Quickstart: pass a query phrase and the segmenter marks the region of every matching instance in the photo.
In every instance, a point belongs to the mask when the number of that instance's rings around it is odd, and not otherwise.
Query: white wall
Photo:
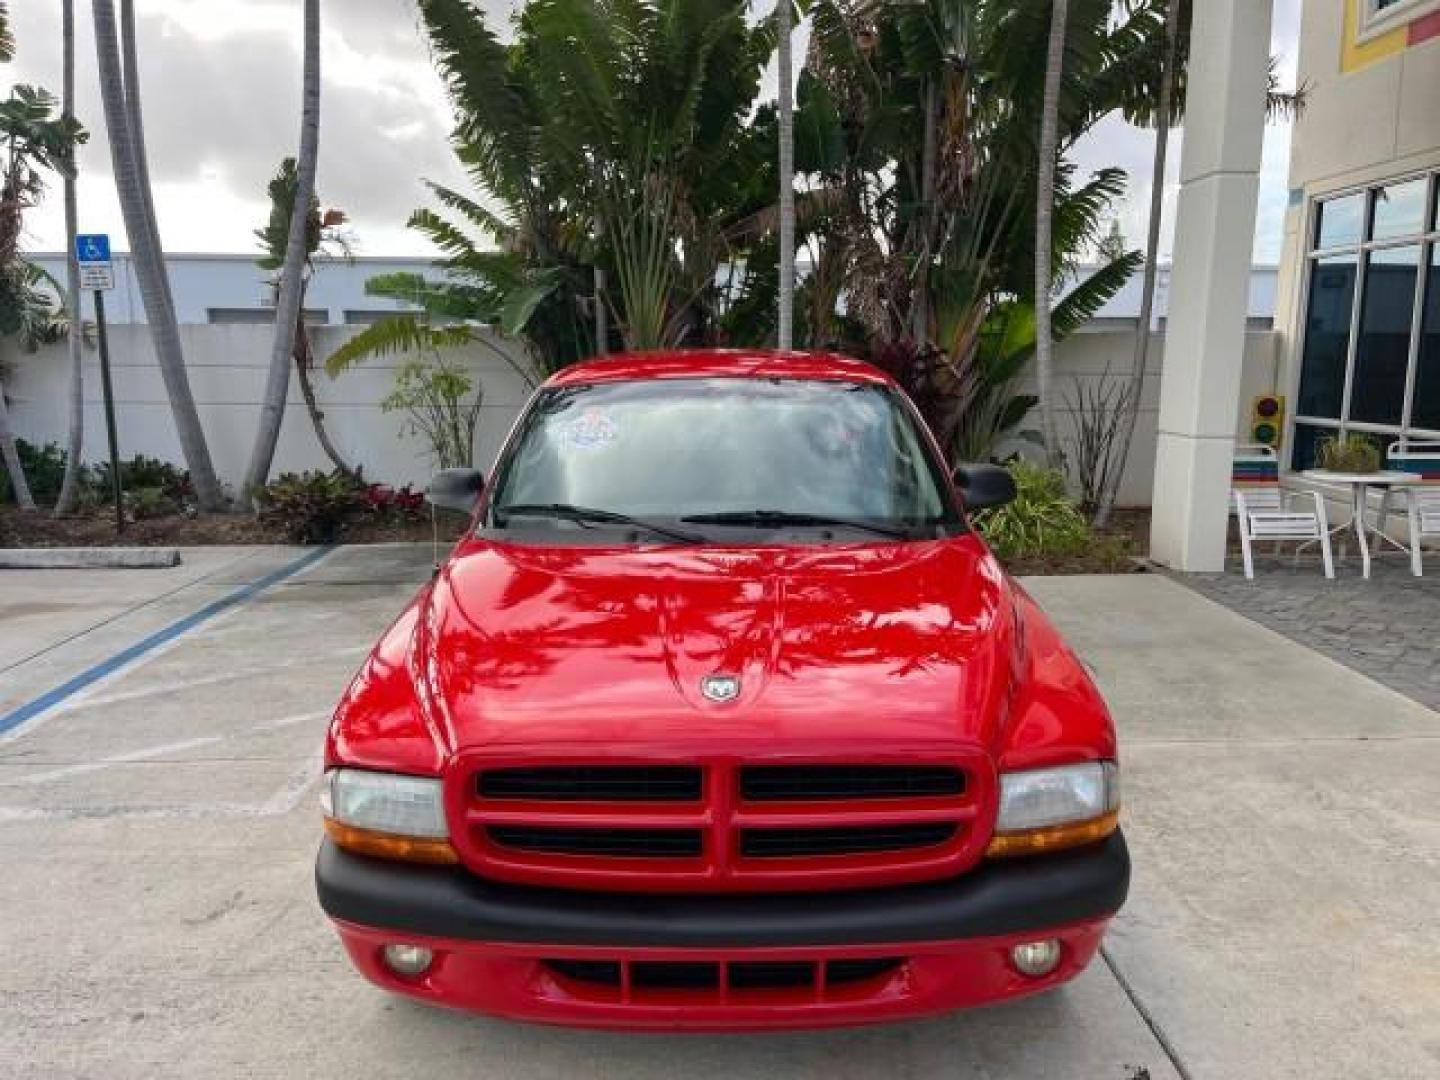
[[[233,254],[169,253],[164,260],[180,324],[210,324],[212,309],[263,312],[273,307],[272,273],[257,266],[254,255]],[[355,257],[350,259],[318,258],[306,292],[306,309],[326,311],[324,322],[342,324],[347,311],[389,312],[404,309],[409,305],[365,294],[365,282],[375,276],[400,272],[437,276],[434,261],[421,257]],[[128,252],[116,252],[113,265],[116,288],[105,296],[109,324],[144,323],[146,318],[133,259]],[[63,253],[30,253],[25,257],[43,267],[59,281],[65,280],[65,258]],[[92,316],[92,300],[88,293],[82,301],[86,318]]]
[[[252,445],[272,337],[271,327],[251,325],[186,325],[180,328],[190,379],[217,472],[232,486],[242,477]],[[424,483],[433,469],[424,441],[405,431],[401,414],[384,414],[378,404],[391,390],[400,359],[368,360],[333,380],[318,370],[314,382],[332,439],[351,464],[360,464],[369,479],[394,483]],[[160,373],[154,362],[148,329],[142,325],[111,328],[112,363],[121,456],[140,453],[178,462],[182,459]],[[4,355],[12,420],[18,435],[34,442],[65,442],[68,358],[64,345],[49,347],[32,356]],[[523,380],[500,358],[481,346],[472,346],[451,355],[478,376],[485,393],[476,449],[476,463],[487,469],[529,391]],[[331,468],[316,439],[293,375],[274,471]],[[85,460],[103,460],[107,454],[97,354],[93,349],[86,352]],[[316,356],[327,356],[355,330],[337,327],[312,329]],[[519,347],[496,337],[495,344],[520,361]]]
[[[270,328],[250,325],[181,326],[190,377],[216,467],[222,479],[234,485],[242,475],[251,447],[270,346]],[[379,402],[391,389],[398,360],[368,361],[335,379],[316,372],[317,391],[333,438],[352,464],[362,464],[367,477],[381,482],[423,484],[432,472],[424,443],[404,431],[401,417],[380,412]],[[140,453],[179,462],[181,458],[165,394],[145,326],[118,326],[111,332],[121,456]],[[66,425],[67,356],[63,345],[29,356],[4,355],[6,386],[16,433],[32,442],[63,442]],[[1091,385],[1126,376],[1132,361],[1133,331],[1097,331],[1077,333],[1056,350],[1062,439],[1072,437],[1075,419],[1066,406],[1078,381]],[[475,345],[452,355],[477,375],[486,390],[475,461],[487,471],[530,390],[514,370],[487,348]],[[1164,334],[1153,336],[1148,377],[1131,458],[1121,489],[1121,505],[1148,506],[1152,481]],[[329,467],[316,441],[292,374],[292,385],[276,461],[276,472]],[[1274,390],[1277,364],[1276,334],[1260,331],[1247,335],[1243,387],[1236,431],[1244,431],[1252,396]],[[103,460],[106,452],[97,355],[87,351],[85,460]],[[354,330],[338,327],[313,329],[317,356],[330,354]],[[491,341],[520,363],[520,347],[496,336]],[[1039,428],[1039,415],[1032,414],[1026,425]]]
[[[255,266],[254,256],[237,254],[171,253],[165,259],[180,324],[215,322],[209,315],[215,309],[261,313],[274,306],[269,273]],[[398,272],[419,273],[429,277],[444,276],[433,261],[422,257],[357,257],[353,259],[318,259],[307,289],[306,306],[309,311],[325,310],[327,323],[346,323],[346,311],[381,313],[406,307],[403,303],[365,295],[365,281],[377,275]],[[107,317],[112,324],[146,322],[132,258],[128,253],[116,253],[114,263],[116,289],[106,297]],[[1095,315],[1095,326],[1133,325],[1140,309],[1142,278],[1135,274]],[[1276,266],[1252,267],[1248,316],[1264,322],[1274,313]],[[1155,318],[1163,321],[1168,309],[1170,265],[1158,266]],[[27,257],[63,281],[66,274],[63,253],[27,253]],[[91,301],[88,295],[84,298],[85,315],[90,316]],[[1094,271],[1093,265],[1079,268],[1082,277]]]

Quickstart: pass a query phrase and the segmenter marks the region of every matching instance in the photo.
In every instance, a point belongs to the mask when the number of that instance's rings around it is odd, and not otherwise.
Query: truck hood
[[[565,751],[630,744],[653,752],[697,746],[723,753],[726,742],[816,754],[830,743],[993,747],[1009,694],[1014,614],[1007,579],[986,549],[972,536],[917,543],[822,547],[539,548],[471,541],[440,572],[422,611],[414,641],[422,704],[449,751]],[[714,675],[739,677],[738,696],[722,703],[706,699],[701,682]]]

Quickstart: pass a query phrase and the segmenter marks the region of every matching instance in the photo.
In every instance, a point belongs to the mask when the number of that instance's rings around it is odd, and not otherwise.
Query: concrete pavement
[[[314,784],[326,714],[365,650],[429,572],[426,547],[342,549],[172,639],[0,737],[0,1077],[290,1077],[298,1075],[544,1077],[1070,1077],[1105,1080],[1178,1077],[1160,1040],[1168,1041],[1190,1077],[1432,1076],[1440,1066],[1440,967],[1429,905],[1440,890],[1436,715],[1159,577],[1047,579],[1028,583],[1097,669],[1122,727],[1136,886],[1100,963],[1065,991],[1011,1006],[891,1027],[840,1032],[727,1037],[610,1035],[518,1026],[421,1007],[377,992],[351,971],[315,903],[309,874],[319,827]],[[210,549],[164,571],[0,574],[0,716],[296,559],[295,549]]]

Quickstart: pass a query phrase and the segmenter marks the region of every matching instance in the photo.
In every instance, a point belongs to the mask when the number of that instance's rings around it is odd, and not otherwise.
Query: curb
[[[9,569],[41,570],[56,569],[132,569],[169,568],[179,565],[181,561],[179,550],[175,548],[72,547],[68,548],[36,548],[0,549],[0,570]]]

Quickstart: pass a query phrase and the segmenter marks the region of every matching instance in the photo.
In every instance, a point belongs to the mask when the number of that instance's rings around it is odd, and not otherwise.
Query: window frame
[[[1344,254],[1356,254],[1358,261],[1346,350],[1343,391],[1339,417],[1315,416],[1292,411],[1287,422],[1283,457],[1286,469],[1293,468],[1296,425],[1327,429],[1343,435],[1352,431],[1387,436],[1395,440],[1440,440],[1440,429],[1412,426],[1414,401],[1426,295],[1440,243],[1440,169],[1431,167],[1316,194],[1308,200],[1303,235],[1305,239],[1297,319],[1296,344],[1289,381],[1290,400],[1298,404],[1309,326],[1309,313],[1315,266],[1322,257]],[[1399,424],[1380,424],[1350,419],[1364,303],[1369,283],[1370,256],[1376,251],[1418,245],[1421,250],[1412,309],[1405,385]],[[1428,181],[1419,232],[1372,240],[1376,205],[1380,190],[1421,178]],[[1324,247],[1319,246],[1323,205],[1357,193],[1365,196],[1361,241]]]
[[[1387,8],[1381,8],[1378,0],[1357,0],[1356,9],[1355,42],[1360,44],[1397,29],[1403,28],[1420,17],[1440,10],[1440,0],[1400,0]]]

